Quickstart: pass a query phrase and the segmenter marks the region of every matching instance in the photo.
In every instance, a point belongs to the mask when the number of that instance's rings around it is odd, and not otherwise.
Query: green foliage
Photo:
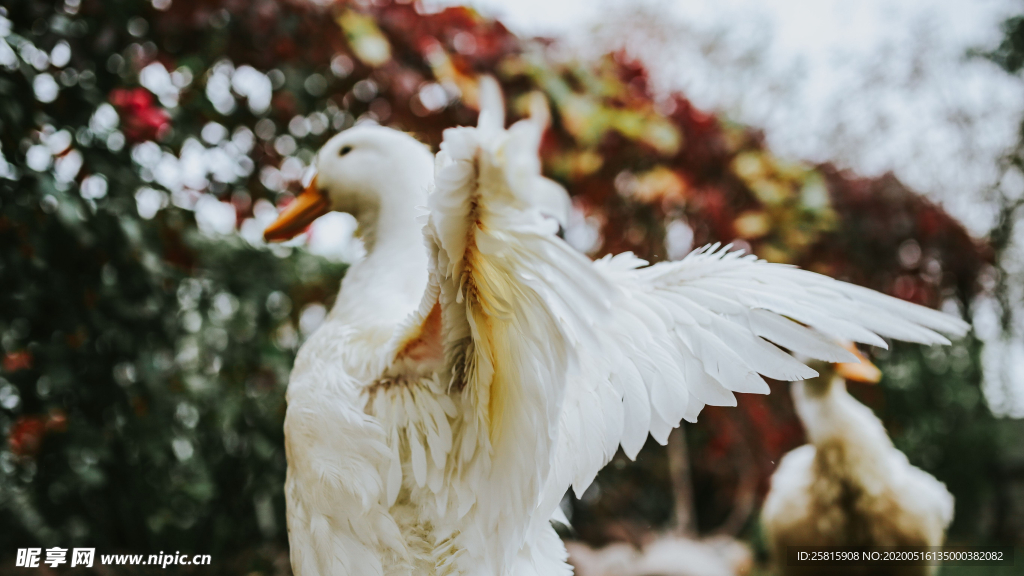
[[[946,347],[925,347],[896,343],[887,351],[874,352],[875,359],[883,374],[884,397],[879,399],[865,398],[876,409],[888,428],[897,448],[904,452],[912,463],[941,479],[956,497],[956,511],[950,537],[954,541],[961,538],[969,540],[977,536],[993,499],[992,481],[997,461],[995,437],[996,421],[987,407],[981,392],[980,354],[981,342],[969,337]]]
[[[284,459],[280,449],[284,386],[299,336],[293,321],[302,304],[329,296],[343,267],[298,251],[283,258],[235,239],[211,240],[190,230],[185,248],[198,258],[189,270],[168,266],[160,256],[164,246],[152,225],[142,227],[136,216],[115,211],[111,203],[71,225],[35,206],[44,193],[5,194],[4,282],[2,327],[5,349],[30,353],[32,366],[8,374],[0,385],[8,410],[0,418],[3,429],[11,429],[19,419],[44,414],[48,424],[38,454],[3,452],[0,473],[0,501],[11,514],[0,517],[4,546],[39,542],[147,550],[171,546],[215,551],[282,534]],[[188,218],[180,209],[169,209],[160,223],[172,230]],[[54,420],[66,420],[66,431],[49,424]],[[29,249],[35,251],[31,260],[18,257]]]
[[[0,52],[11,51],[0,62],[0,151],[0,335],[4,356],[0,390],[0,427],[7,442],[0,454],[0,539],[3,551],[26,545],[94,546],[106,551],[174,549],[216,552],[241,548],[265,538],[284,539],[282,493],[285,463],[281,448],[285,382],[300,338],[300,312],[306,331],[312,329],[335,292],[345,266],[290,248],[258,248],[241,239],[197,230],[188,189],[178,185],[159,191],[151,167],[133,144],[157,137],[165,141],[156,158],[180,149],[203,125],[210,104],[202,100],[176,107],[178,135],[169,128],[169,116],[144,93],[117,93],[117,87],[137,78],[138,69],[124,63],[155,48],[144,40],[148,3],[17,2],[0,11]],[[211,191],[250,205],[243,170],[226,177],[209,174],[213,165],[198,176]],[[159,211],[140,209],[140,193],[162,208],[175,191],[174,204]],[[252,131],[243,130],[233,142],[252,141]],[[192,66],[211,65],[196,56]]]
[[[1024,16],[1013,16],[1002,22],[1003,38],[999,46],[992,50],[981,54],[990,59],[1011,74],[1017,73],[1024,69]]]

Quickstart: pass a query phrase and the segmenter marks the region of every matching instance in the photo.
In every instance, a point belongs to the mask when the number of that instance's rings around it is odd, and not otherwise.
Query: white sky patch
[[[144,219],[151,219],[163,208],[167,207],[169,200],[167,193],[150,187],[143,187],[136,191],[135,196],[138,215]]]
[[[322,324],[325,319],[327,314],[327,310],[325,306],[318,302],[313,302],[305,306],[300,314],[299,325],[300,331],[304,337],[308,337]]]
[[[169,108],[177,107],[179,97],[179,89],[174,83],[170,74],[160,62],[153,62],[141,70],[139,74],[139,80],[140,84],[158,97],[162,105]]]
[[[693,248],[694,232],[685,220],[681,219],[675,219],[666,226],[666,255],[669,260],[680,260],[690,253]]]
[[[234,206],[230,203],[218,201],[215,196],[203,194],[198,200],[195,206],[195,217],[197,225],[200,231],[208,235],[223,235],[232,233],[235,229],[237,215]]]
[[[570,210],[564,236],[566,241],[574,248],[583,253],[588,254],[599,248],[601,241],[601,222],[593,217],[587,217],[582,208],[574,204]]]
[[[278,210],[272,203],[265,199],[258,199],[253,207],[253,217],[245,219],[240,227],[239,231],[241,236],[254,247],[264,246],[263,233],[268,226],[275,221],[278,215]]]

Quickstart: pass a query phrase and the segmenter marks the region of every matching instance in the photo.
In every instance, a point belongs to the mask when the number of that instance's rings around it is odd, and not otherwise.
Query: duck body
[[[930,344],[948,342],[940,333],[962,334],[967,326],[958,319],[791,267],[774,265],[715,246],[696,251],[682,261],[650,265],[628,253],[591,262],[556,236],[569,206],[565,190],[541,176],[538,149],[545,126],[544,109],[535,98],[532,116],[506,129],[498,85],[485,79],[481,86],[482,109],[478,127],[448,129],[436,158],[410,135],[380,127],[356,127],[334,137],[317,153],[317,177],[264,234],[270,240],[289,238],[325,210],[342,210],[356,216],[368,255],[349,269],[327,321],[301,346],[290,378],[285,430],[288,471],[285,489],[292,565],[295,575],[555,576],[571,574],[563,545],[549,522],[568,488],[580,495],[620,447],[634,458],[650,435],[663,444],[682,418],[693,421],[704,405],[735,405],[734,392],[768,393],[760,374],[790,381],[817,374],[771,343],[826,361],[850,360],[837,337],[884,346],[881,335]]]
[[[327,324],[310,339],[297,359],[293,382],[317,382],[317,386],[290,386],[285,429],[289,467],[286,488],[292,560],[297,574],[491,574],[468,550],[487,550],[484,532],[474,530],[476,508],[460,513],[454,493],[471,493],[481,487],[444,474],[448,457],[455,441],[465,441],[466,425],[460,414],[471,413],[460,393],[450,393],[435,373],[407,374],[375,379],[361,362],[350,360],[362,354],[380,355],[388,340],[378,331],[379,348],[366,345],[372,340],[355,325],[339,322]],[[543,521],[540,531],[524,541],[522,566],[508,574],[566,574],[564,548],[551,526]],[[540,545],[548,548],[540,558],[527,557]],[[551,559],[545,570],[543,559]]]
[[[487,485],[490,445],[473,420],[465,418],[478,412],[469,393],[442,382],[443,350],[437,343],[419,345],[403,335],[417,312],[428,283],[428,251],[417,215],[422,214],[433,175],[433,158],[425,148],[393,131],[377,128],[363,128],[371,138],[384,138],[390,150],[404,149],[407,166],[389,170],[393,194],[383,193],[381,205],[349,205],[368,234],[368,256],[349,269],[335,305],[321,327],[303,344],[297,356],[288,387],[285,429],[288,474],[285,487],[293,569],[296,574],[394,575],[497,574],[488,541],[496,536],[478,526],[476,498]],[[517,576],[570,574],[563,545],[546,517],[530,533],[519,536],[523,541],[504,573]],[[478,465],[453,471],[452,453],[463,453],[462,461]],[[440,328],[438,310],[434,310],[432,331]],[[358,131],[346,138],[359,140]],[[389,206],[388,197],[400,200]]]
[[[466,443],[468,430],[462,415],[474,413],[461,393],[447,390],[436,371],[422,370],[382,376],[384,364],[396,351],[388,348],[400,322],[366,324],[365,319],[347,320],[337,306],[323,326],[306,342],[297,357],[289,389],[285,427],[288,474],[285,487],[292,560],[295,574],[365,574],[398,575],[491,574],[483,558],[466,550],[487,550],[487,534],[474,529],[476,508],[459,510],[454,493],[475,494],[482,484],[466,485],[466,479],[444,474],[454,442]],[[564,563],[566,555],[560,540],[548,522],[541,522],[538,531],[525,540],[510,575],[571,574]],[[488,447],[463,445],[464,450],[484,450]]]
[[[810,442],[785,455],[771,481],[771,488],[764,505],[762,518],[774,556],[783,574],[821,574],[821,568],[785,566],[786,546],[940,546],[953,515],[954,499],[942,483],[909,463],[905,455],[894,447],[881,422],[870,410],[850,395],[842,378],[836,376],[793,384],[794,401]],[[923,566],[871,567],[833,567],[828,568],[828,574],[866,574],[921,575],[933,573],[934,567]]]

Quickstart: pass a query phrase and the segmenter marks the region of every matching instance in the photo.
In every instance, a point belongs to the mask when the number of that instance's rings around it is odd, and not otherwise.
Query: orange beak
[[[879,368],[872,363],[864,356],[859,351],[852,343],[848,343],[845,347],[849,350],[860,360],[860,364],[854,363],[836,363],[836,373],[848,381],[852,381],[875,384],[880,381],[882,374]]]
[[[264,232],[264,239],[269,242],[278,242],[290,239],[302,232],[316,219],[330,211],[330,202],[325,192],[318,189],[315,175],[305,190],[280,213],[278,217]]]

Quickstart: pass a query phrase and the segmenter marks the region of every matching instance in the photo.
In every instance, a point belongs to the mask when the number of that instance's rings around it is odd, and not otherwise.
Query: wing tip
[[[498,131],[504,128],[504,118],[505,114],[504,101],[501,88],[498,82],[493,76],[486,75],[479,78],[479,93],[480,113],[478,121],[478,128],[487,131]]]

